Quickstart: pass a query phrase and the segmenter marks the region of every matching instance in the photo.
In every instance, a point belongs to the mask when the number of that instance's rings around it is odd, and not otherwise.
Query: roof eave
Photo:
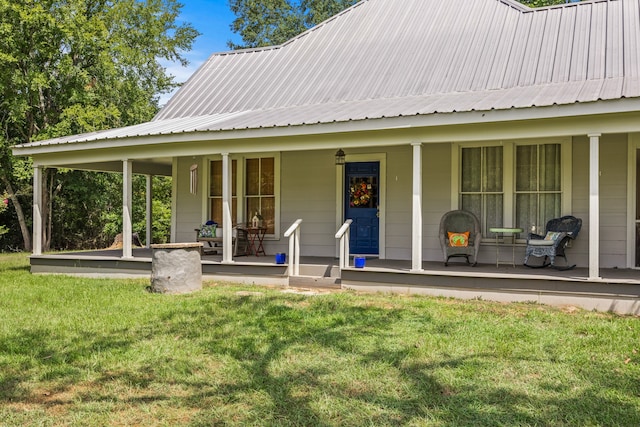
[[[407,116],[373,118],[326,123],[306,123],[284,126],[204,131],[178,132],[156,135],[146,135],[56,144],[20,146],[11,147],[15,156],[29,156],[74,151],[121,148],[125,149],[129,147],[188,142],[254,139],[269,137],[281,137],[384,130],[407,128],[452,126],[533,120],[556,119],[571,117],[640,112],[640,98],[633,98],[564,105],[556,105],[541,107],[515,108],[496,110],[419,114]],[[598,123],[594,122],[592,128],[584,129],[583,134],[598,131]]]

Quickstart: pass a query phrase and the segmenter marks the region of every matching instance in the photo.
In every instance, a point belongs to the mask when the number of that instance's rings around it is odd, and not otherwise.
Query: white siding
[[[604,135],[600,144],[600,167],[602,173],[600,179],[601,190],[600,211],[600,259],[601,267],[606,268],[616,267],[621,268],[626,267],[626,226],[627,204],[627,140],[627,135]]]
[[[424,238],[423,245],[423,259],[429,261],[443,261],[438,235],[440,222],[442,215],[451,209],[451,181],[452,177],[451,160],[451,143],[423,145],[423,234]]]
[[[605,268],[624,268],[626,264],[627,174],[627,135],[602,135],[600,144],[600,267]],[[588,137],[574,137],[573,154],[573,174],[572,179],[573,187],[572,214],[583,219],[583,225],[579,236],[572,247],[567,253],[572,263],[576,263],[584,268],[588,265],[589,213],[589,146]]]
[[[203,216],[202,205],[203,189],[207,179],[206,172],[202,167],[202,158],[185,157],[187,158],[179,158],[177,162],[177,170],[174,179],[178,178],[175,187],[178,191],[172,196],[176,198],[177,209],[174,213],[176,216],[176,242],[192,242],[196,239],[194,229],[201,225]],[[195,163],[199,164],[198,177],[198,190],[196,195],[190,193],[190,166]]]
[[[281,157],[281,234],[298,218],[302,219],[302,256],[335,256],[336,208],[336,169],[333,149],[308,152],[282,152]],[[606,268],[617,267],[624,268],[626,264],[627,206],[627,135],[602,135],[601,142],[600,163],[601,267]],[[386,198],[384,202],[386,209],[386,259],[410,260],[411,254],[411,146],[400,146],[371,149],[350,149],[349,154],[385,153],[386,157]],[[452,160],[450,142],[423,145],[423,257],[425,261],[442,261],[438,236],[440,217],[451,207]],[[201,158],[186,157],[178,159],[176,178],[176,242],[194,241],[194,229],[202,222],[207,179]],[[588,265],[589,211],[589,143],[585,135],[573,139],[572,204],[571,214],[583,219],[583,226],[579,236],[568,253],[570,261],[584,267]],[[274,240],[265,241],[266,253],[287,252],[289,242],[280,235]],[[189,167],[194,163],[200,164],[198,194],[193,196],[189,191]],[[482,247],[479,258],[480,262],[493,262],[495,255],[493,247],[489,245]],[[523,256],[523,247],[518,247],[516,258]]]
[[[335,176],[335,151],[324,150],[309,152],[282,152],[281,157],[281,229],[283,234],[296,219],[304,219],[301,228],[301,256],[335,256],[335,240],[334,236],[336,231],[335,219],[336,215]],[[282,238],[278,241],[271,241],[266,244],[267,253],[286,252],[288,247],[288,239]]]
[[[386,205],[386,258],[391,259],[411,259],[412,187],[412,149],[410,145],[388,148],[387,155],[387,170],[386,191],[387,196]]]

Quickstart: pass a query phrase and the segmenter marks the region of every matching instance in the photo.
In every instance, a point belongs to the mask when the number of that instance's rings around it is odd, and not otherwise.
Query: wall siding
[[[202,201],[204,184],[207,182],[206,170],[202,169],[202,158],[184,157],[177,160],[177,170],[173,179],[177,179],[176,188],[178,193],[175,194],[177,210],[173,213],[175,217],[176,232],[175,237],[176,242],[191,242],[195,241],[195,234],[194,229],[201,225],[202,221]],[[198,189],[195,195],[190,193],[190,166],[195,163],[199,165],[198,176]]]
[[[452,171],[451,158],[452,150],[450,142],[440,144],[423,145],[423,259],[429,261],[442,261],[443,258],[438,236],[440,223],[443,214],[451,210],[451,189]]]
[[[627,134],[616,134],[614,135],[603,135],[600,140],[600,268],[626,268],[627,172]],[[583,219],[583,226],[578,238],[568,253],[572,262],[584,267],[588,267],[589,229],[589,141],[587,135],[573,138],[573,160],[572,189],[573,197],[572,202],[573,210],[572,214]]]
[[[336,253],[336,169],[333,150],[321,150],[310,152],[282,152],[281,157],[280,207],[282,235],[296,219],[301,218],[302,255],[334,257]],[[602,135],[600,146],[600,197],[601,227],[600,232],[601,268],[626,267],[627,208],[627,135]],[[411,238],[412,150],[410,145],[375,149],[375,153],[386,152],[386,201],[386,258],[408,260],[411,256]],[[442,256],[438,238],[439,221],[442,215],[450,209],[452,172],[450,143],[424,144],[422,148],[423,172],[423,260],[428,261],[442,261]],[[583,219],[583,227],[579,236],[568,253],[571,262],[583,267],[588,266],[589,212],[589,142],[587,136],[573,137],[572,154],[572,212],[567,212]],[[189,166],[194,163],[203,164],[203,158],[186,157],[178,159],[177,183],[176,242],[194,241],[194,230],[201,222],[203,201],[206,196],[203,192],[207,179],[203,170],[199,172],[198,194],[192,195],[189,191]],[[267,253],[288,252],[288,240],[281,236],[264,242]],[[480,251],[479,262],[493,263],[496,258],[493,245],[487,244]],[[374,151],[366,149],[349,150],[349,154],[366,154]],[[518,260],[525,255],[522,245],[515,251]]]
[[[309,152],[282,152],[281,157],[281,196],[280,200],[281,218],[281,230],[282,234],[298,219],[302,219],[301,230],[301,256],[335,256],[335,249],[336,245],[334,236],[336,231],[335,218],[336,201],[335,190],[336,186],[335,177],[335,151],[324,150]],[[288,239],[281,236],[280,239],[266,242],[265,246],[267,253],[288,252]]]
[[[405,146],[390,147],[386,149],[387,157],[386,199],[385,203],[386,213],[386,259],[411,259],[412,189],[412,148],[409,144]]]

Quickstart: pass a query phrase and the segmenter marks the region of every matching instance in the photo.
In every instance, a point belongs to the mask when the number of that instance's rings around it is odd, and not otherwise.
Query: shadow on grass
[[[38,375],[55,382],[62,389],[71,387],[78,382],[96,354],[109,354],[113,357],[133,351],[137,343],[158,340],[158,354],[148,355],[148,361],[162,365],[128,364],[123,360],[105,368],[93,381],[103,388],[81,393],[81,402],[113,404],[114,399],[124,406],[167,404],[190,413],[192,425],[310,425],[314,426],[432,424],[449,426],[482,425],[639,425],[638,406],[615,396],[640,396],[640,387],[632,371],[612,372],[608,364],[591,363],[575,375],[589,380],[578,390],[541,377],[535,380],[541,393],[524,392],[503,382],[479,383],[473,376],[492,377],[498,356],[490,351],[453,357],[444,351],[422,352],[413,336],[397,335],[400,328],[416,328],[418,334],[429,334],[444,341],[450,331],[426,311],[418,313],[392,306],[363,305],[360,298],[318,297],[308,298],[267,293],[258,297],[214,297],[185,302],[142,324],[102,334],[80,334],[71,341],[49,336],[46,330],[21,330],[0,341],[0,353],[10,354],[25,362],[3,371],[0,384],[0,402],[32,402],[38,400],[22,385]],[[194,358],[181,360],[180,356],[163,353],[163,343],[172,338],[188,346]],[[113,396],[108,390],[119,384],[149,391],[143,395]],[[181,393],[172,394],[177,386]],[[206,371],[216,365],[217,371]]]
[[[53,391],[61,391],[81,380],[82,376],[91,360],[97,354],[114,351],[121,351],[132,344],[132,340],[127,337],[126,333],[112,333],[103,335],[81,332],[71,340],[53,335],[51,331],[46,329],[17,330],[11,334],[0,339],[0,357],[6,360],[10,358],[19,362],[10,364],[0,365],[2,372],[0,376],[0,401],[24,401],[28,402],[33,400],[32,391],[24,387],[24,383],[44,382],[55,384]]]
[[[612,425],[638,421],[638,407],[607,396],[606,390],[613,394],[640,393],[632,375],[621,373],[617,378],[605,374],[607,367],[595,364],[582,374],[590,378],[591,385],[576,393],[568,387],[553,398],[534,395],[496,384],[477,385],[472,379],[459,386],[444,382],[439,374],[443,369],[456,372],[471,369],[489,377],[496,366],[494,353],[475,354],[463,357],[441,356],[433,363],[411,362],[415,349],[412,342],[397,350],[390,349],[395,324],[409,316],[405,310],[341,305],[332,300],[307,306],[308,318],[295,308],[277,303],[277,298],[246,298],[220,303],[246,313],[242,321],[231,318],[217,318],[216,324],[237,324],[233,338],[215,333],[205,345],[212,354],[229,356],[246,370],[246,379],[218,384],[201,384],[206,391],[191,396],[190,406],[205,401],[219,404],[201,413],[195,425],[208,425],[227,422],[237,408],[249,406],[247,413],[268,414],[268,419],[262,419],[263,425],[359,425],[363,424],[390,425],[437,420],[444,425],[524,425],[591,424]],[[342,367],[324,363],[314,363],[283,372],[275,368],[293,355],[293,348],[315,349],[319,360],[338,354],[352,365]],[[379,363],[393,368],[400,379],[399,387],[407,389],[398,395],[385,386],[377,387],[375,379],[362,386],[352,384],[361,381],[360,373]],[[327,396],[338,406],[318,410],[317,396]],[[265,404],[242,401],[248,396],[257,394],[270,397]],[[337,380],[340,369],[353,371],[351,383]],[[430,325],[433,333],[441,327],[425,313],[421,322]],[[202,316],[216,318],[215,307],[203,309]],[[226,411],[218,405],[223,402],[234,402]],[[243,421],[251,423],[261,421],[248,415]],[[366,342],[373,341],[376,348],[368,351]],[[365,408],[375,408],[366,414]],[[592,375],[592,370],[603,374]]]
[[[9,271],[26,272],[30,272],[30,266],[28,265],[24,266],[11,266],[2,268],[0,271]]]

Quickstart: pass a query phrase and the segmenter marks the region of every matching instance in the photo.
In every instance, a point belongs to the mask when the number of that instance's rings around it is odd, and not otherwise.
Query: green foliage
[[[163,177],[153,177],[153,199],[152,203],[153,223],[152,237],[153,243],[166,243],[170,236],[171,212],[170,206],[171,198],[171,179]],[[105,225],[99,233],[102,237],[101,248],[113,241],[114,237],[122,231],[122,203],[121,194],[116,199],[104,206],[104,210],[100,212],[100,222]],[[132,215],[133,231],[138,233],[143,241],[146,234],[146,207],[145,203],[146,193],[146,179],[142,176],[134,176],[132,185],[133,189],[133,204]],[[117,191],[121,193],[122,185],[122,175],[111,176],[111,182],[117,189],[112,190],[114,195]]]
[[[232,30],[241,36],[243,43],[240,45],[229,42],[229,47],[233,49],[261,47],[280,44],[305,31],[357,2],[356,0],[229,0],[230,10],[237,16],[232,25]]]
[[[51,247],[57,249],[80,249],[103,248],[110,246],[117,234],[122,232],[122,175],[116,174],[66,170],[57,172],[55,179],[55,186],[59,186],[60,190],[55,200],[55,207],[53,211],[54,225]],[[171,197],[171,179],[163,177],[153,177],[153,229],[152,238],[154,243],[165,243],[169,240],[171,215],[170,205]],[[138,233],[143,241],[146,234],[146,180],[144,176],[135,175],[133,179],[133,231]]]
[[[10,185],[18,196],[17,201],[30,200],[32,171],[28,161],[12,158],[9,146],[38,140],[130,125],[150,120],[157,110],[159,94],[168,92],[177,86],[160,61],[176,61],[187,64],[181,53],[189,49],[198,33],[190,25],[176,23],[181,6],[176,0],[64,0],[0,0],[0,150],[0,184],[6,188]],[[90,210],[90,201],[63,200],[66,194],[79,195],[81,186],[95,185],[85,192],[105,195],[107,185],[101,177],[84,180],[87,174],[79,173],[56,179],[63,181],[65,191],[59,192],[53,205],[66,206],[85,203]],[[68,223],[56,223],[54,227],[68,229]],[[83,233],[76,228],[68,230],[72,234]],[[114,193],[106,193],[106,198],[112,198]],[[75,183],[70,181],[77,178],[82,180]],[[70,218],[56,218],[65,221]]]
[[[521,3],[526,5],[530,7],[541,7],[562,4],[567,2],[564,0],[517,0]]]
[[[9,202],[8,201],[8,197],[7,193],[3,194],[0,193],[0,215],[4,213],[7,209],[7,204],[6,206],[5,201]],[[0,223],[0,236],[7,233],[8,229],[4,224]]]
[[[27,256],[0,255],[0,417],[3,426],[114,425],[277,426],[637,426],[640,415],[640,325],[637,318],[577,310],[565,312],[545,306],[339,292],[305,296],[267,288],[219,284],[190,295],[175,296],[146,293],[148,279],[133,281],[30,275]]]

